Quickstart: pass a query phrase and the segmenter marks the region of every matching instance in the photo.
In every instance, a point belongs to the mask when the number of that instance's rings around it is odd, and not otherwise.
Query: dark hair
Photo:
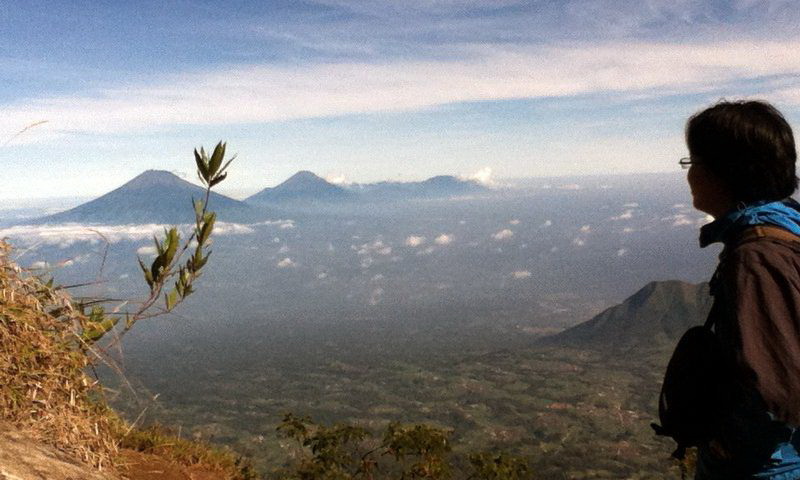
[[[743,101],[731,102],[724,101],[695,114],[688,120],[686,128],[686,141],[692,158],[723,180],[737,201],[750,202],[763,200],[772,201],[784,199],[793,194],[798,185],[795,168],[797,154],[791,128],[781,113],[771,105],[762,101]]]

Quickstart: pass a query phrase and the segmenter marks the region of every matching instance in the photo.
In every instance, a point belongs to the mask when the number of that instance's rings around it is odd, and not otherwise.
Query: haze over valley
[[[133,391],[108,370],[101,375],[119,389],[115,404],[129,415],[180,426],[252,454],[263,469],[275,468],[283,461],[273,431],[283,412],[309,413],[322,421],[344,420],[378,426],[390,420],[435,422],[452,429],[467,447],[493,446],[531,455],[544,473],[561,471],[538,446],[570,430],[592,428],[608,408],[624,408],[637,417],[626,420],[646,448],[668,448],[651,436],[646,426],[652,415],[659,368],[664,352],[685,326],[702,318],[704,291],[687,284],[651,284],[654,279],[701,283],[711,274],[716,251],[697,249],[697,228],[708,220],[685,203],[688,197],[682,174],[664,174],[515,180],[493,188],[449,177],[422,183],[335,186],[303,171],[282,185],[263,191],[273,197],[266,203],[212,196],[211,208],[220,212],[211,263],[198,286],[199,291],[174,314],[141,323],[126,336],[119,358]],[[191,216],[191,199],[197,188],[169,173],[149,171],[107,194],[64,211],[33,218],[5,217],[0,233],[16,247],[19,263],[68,285],[98,279],[75,293],[110,298],[146,291],[135,258],[153,256],[152,235]],[[670,468],[661,457],[645,458],[639,446],[632,454],[636,461],[613,460],[610,472],[657,471]],[[612,424],[590,434],[601,448],[591,458],[599,468],[617,433]],[[551,336],[589,319],[648,285],[622,313],[608,313],[568,334]],[[598,390],[617,399],[569,420],[562,415],[591,401]],[[628,364],[608,352],[640,350],[643,364]],[[464,411],[464,400],[492,412],[480,421]],[[517,381],[534,390],[524,395],[506,390]],[[555,441],[559,448],[579,448],[569,442]],[[556,422],[544,429],[542,414]]]

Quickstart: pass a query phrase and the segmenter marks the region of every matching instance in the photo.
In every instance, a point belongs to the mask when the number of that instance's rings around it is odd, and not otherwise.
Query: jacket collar
[[[764,202],[765,201],[742,204],[727,214],[700,228],[700,248],[719,242],[725,243],[743,229],[755,225],[773,225],[787,230],[800,236],[800,204],[790,197],[782,201]]]

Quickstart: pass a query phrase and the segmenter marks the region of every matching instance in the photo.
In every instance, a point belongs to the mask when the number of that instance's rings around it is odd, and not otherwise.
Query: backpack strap
[[[767,237],[781,240],[789,242],[800,242],[800,236],[797,235],[777,226],[767,225],[755,225],[744,230],[740,233],[734,242],[732,242],[732,247],[735,247],[745,243]]]
[[[714,297],[719,285],[722,265],[728,252],[733,250],[743,244],[758,240],[764,238],[771,238],[789,242],[796,242],[800,243],[800,236],[797,235],[783,228],[771,225],[756,225],[746,228],[739,232],[731,241],[726,244],[724,249],[720,256],[720,261],[710,282],[711,294]],[[713,328],[716,319],[718,315],[712,311],[703,325],[707,328]],[[718,302],[714,302],[712,309],[719,308]]]

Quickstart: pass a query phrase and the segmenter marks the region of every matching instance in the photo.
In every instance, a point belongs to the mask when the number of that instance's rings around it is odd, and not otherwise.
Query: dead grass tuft
[[[197,440],[191,440],[178,437],[174,432],[167,428],[157,424],[143,429],[134,429],[121,436],[120,447],[143,453],[154,454],[182,465],[191,466],[201,466],[206,469],[217,472],[220,479],[231,480],[251,480],[259,478],[249,460],[228,449]]]
[[[100,469],[111,466],[111,460],[118,449],[114,434],[113,416],[109,414],[100,386],[84,372],[91,362],[76,333],[83,314],[74,309],[68,295],[53,288],[19,267],[9,259],[10,246],[0,239],[0,418],[9,422],[73,457]]]

